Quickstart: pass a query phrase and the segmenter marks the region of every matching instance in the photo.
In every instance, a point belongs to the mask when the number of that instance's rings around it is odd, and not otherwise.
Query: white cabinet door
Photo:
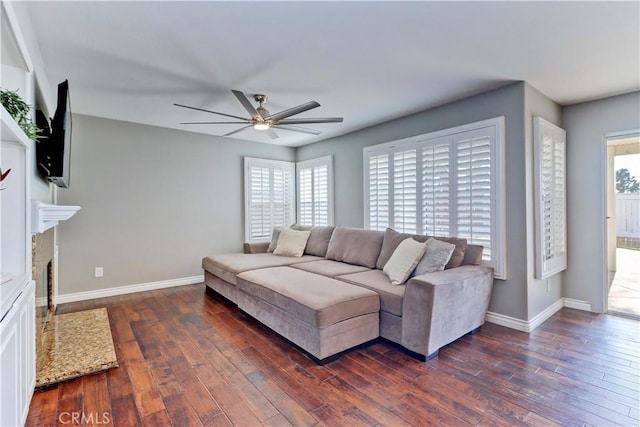
[[[21,425],[25,423],[35,383],[35,307],[34,283],[30,281],[6,316],[0,323],[0,426],[8,426]]]

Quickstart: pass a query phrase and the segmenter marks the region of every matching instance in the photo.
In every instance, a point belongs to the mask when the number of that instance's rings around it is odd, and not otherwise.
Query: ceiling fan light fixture
[[[259,122],[261,123],[256,123],[253,125],[254,129],[259,130],[268,130],[270,127],[271,126],[267,123]]]

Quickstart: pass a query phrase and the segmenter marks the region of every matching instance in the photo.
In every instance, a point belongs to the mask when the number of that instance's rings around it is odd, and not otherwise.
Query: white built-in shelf
[[[0,139],[5,142],[11,142],[18,143],[24,146],[28,146],[30,140],[28,138],[22,129],[18,125],[16,121],[11,116],[1,104],[0,106],[0,120],[1,122]]]

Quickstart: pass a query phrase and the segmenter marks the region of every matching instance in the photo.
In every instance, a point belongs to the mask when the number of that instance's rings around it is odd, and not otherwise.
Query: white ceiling
[[[344,116],[344,124],[307,125],[323,132],[319,137],[279,130],[280,138],[273,141],[253,128],[233,136],[243,139],[297,146],[336,136],[524,79],[559,104],[565,105],[640,90],[640,2],[346,2],[67,2],[31,2],[28,7],[50,82],[69,79],[73,112],[78,113],[216,135],[221,135],[238,127],[231,125],[178,125],[183,121],[211,121],[226,118],[173,107],[175,102],[242,116],[248,116],[229,90],[238,89],[248,94],[265,93],[270,97],[266,106],[272,113],[315,99],[321,107],[295,117]]]

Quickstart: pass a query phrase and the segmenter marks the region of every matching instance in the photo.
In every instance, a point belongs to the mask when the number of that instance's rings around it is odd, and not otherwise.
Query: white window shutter
[[[412,233],[417,233],[417,149],[393,153],[393,228],[399,232]]]
[[[371,229],[380,230],[390,227],[402,232],[466,238],[469,243],[484,246],[483,262],[495,268],[495,278],[506,278],[506,257],[504,189],[504,116],[483,121],[375,146],[364,148],[365,226]]]
[[[455,206],[456,216],[454,225],[456,237],[466,238],[469,243],[484,246],[483,256],[484,260],[491,260],[493,247],[492,240],[492,139],[491,128],[486,128],[473,131],[460,133],[454,136],[453,141],[455,152],[456,172],[455,176],[456,188]]]
[[[293,178],[293,163],[250,158],[245,158],[245,240],[249,242],[266,241],[270,239],[274,227],[291,225],[294,217],[293,211],[294,207],[293,198],[294,193]]]
[[[333,197],[332,172],[332,155],[320,158],[314,159],[297,163],[298,213],[298,223],[303,225],[320,226],[326,226],[333,223],[333,205],[332,201]]]
[[[313,172],[312,168],[306,168],[298,171],[298,223],[307,225],[308,224],[313,224]]]
[[[567,268],[566,239],[566,172],[565,168],[566,160],[566,134],[564,130],[539,117],[534,117],[534,154],[535,170],[534,189],[536,201],[536,279],[545,279]]]
[[[368,224],[368,228],[375,230],[385,230],[389,225],[390,214],[389,210],[390,208],[389,185],[390,181],[389,154],[382,154],[375,156],[370,156],[368,163],[368,195],[368,218],[366,218]]]
[[[450,137],[443,138],[422,149],[422,210],[423,214],[422,221],[422,230],[423,234],[434,236],[450,236],[451,194],[450,182],[451,178],[450,169]]]

